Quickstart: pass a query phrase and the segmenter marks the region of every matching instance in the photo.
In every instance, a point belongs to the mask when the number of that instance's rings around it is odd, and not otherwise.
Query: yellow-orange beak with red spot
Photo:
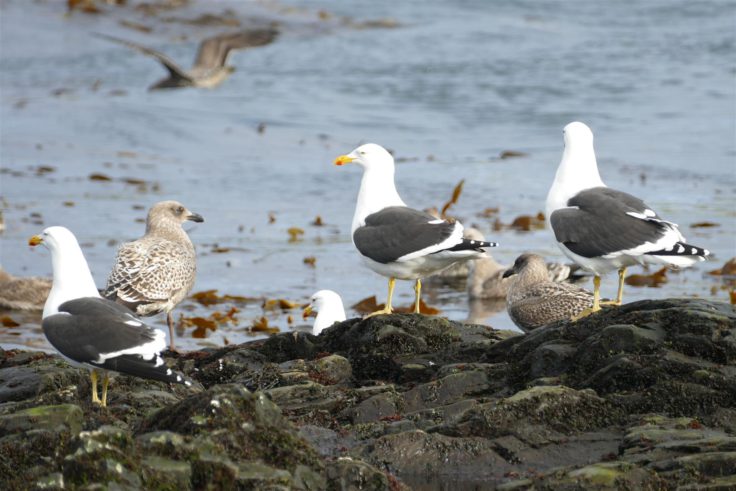
[[[29,239],[28,244],[30,246],[34,246],[34,247],[42,243],[43,242],[43,238],[42,237],[38,235],[34,235]]]
[[[340,166],[351,162],[355,160],[355,158],[353,158],[347,155],[341,155],[334,160],[334,164]]]
[[[306,320],[313,312],[312,306],[310,305],[308,305],[308,306],[304,308],[302,315],[303,319]]]

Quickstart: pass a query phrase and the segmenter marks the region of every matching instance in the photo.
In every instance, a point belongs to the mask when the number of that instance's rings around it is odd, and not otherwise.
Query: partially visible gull
[[[261,46],[271,43],[278,36],[278,31],[272,28],[247,30],[228,34],[220,34],[206,39],[201,42],[192,70],[186,71],[181,68],[165,55],[155,50],[136,43],[97,32],[96,36],[124,45],[154,58],[160,62],[170,75],[150,86],[148,90],[189,87],[212,88],[218,85],[228,77],[235,69],[231,66],[226,65],[228,56],[232,50]]]
[[[167,382],[191,385],[190,381],[167,367],[159,354],[165,347],[165,334],[144,324],[127,308],[100,297],[84,256],[74,235],[64,227],[55,226],[45,229],[41,235],[34,236],[28,241],[31,246],[43,244],[51,251],[53,270],[53,284],[43,310],[42,328],[51,345],[73,366],[90,368],[92,384],[92,402],[106,406],[109,380],[108,369],[135,376]],[[97,385],[98,373],[103,375],[102,399],[98,398]]]
[[[618,305],[622,303],[624,279],[627,267],[636,264],[661,264],[685,267],[705,259],[709,254],[708,250],[686,243],[676,224],[664,220],[640,199],[629,194],[606,187],[599,175],[593,144],[593,133],[584,123],[572,122],[564,128],[565,149],[553,183],[547,198],[546,213],[550,219],[548,223],[563,253],[583,268],[594,273],[594,305],[586,314],[600,310],[600,276],[618,268],[619,280],[617,299],[612,304]]]
[[[108,277],[103,296],[124,305],[142,316],[150,316],[166,311],[170,338],[170,350],[175,351],[173,317],[171,313],[175,306],[183,300],[191,290],[194,284],[196,275],[196,256],[194,246],[182,226],[185,221],[204,222],[200,215],[191,212],[180,203],[175,201],[164,201],[155,204],[148,212],[145,235],[141,238],[132,242],[122,244],[118,249],[115,263]]]
[[[593,295],[588,291],[565,282],[555,282],[550,280],[547,265],[543,257],[535,254],[521,254],[512,266],[502,276],[510,280],[507,296],[507,312],[514,323],[523,330],[529,330],[544,326],[562,320],[571,320],[593,304]]]
[[[346,320],[346,315],[341,297],[336,292],[329,290],[320,290],[313,294],[310,299],[310,304],[303,310],[303,318],[305,319],[313,313],[317,314],[313,325],[312,334],[317,336],[325,329],[337,322],[341,322]]]
[[[511,280],[503,276],[508,267],[497,262],[489,253],[485,257],[470,262],[470,273],[468,277],[467,286],[468,295],[470,299],[506,299]],[[554,282],[569,281],[573,269],[568,265],[559,263],[545,263],[548,279]],[[481,232],[473,228],[468,228],[464,237],[480,241],[486,240]]]
[[[463,227],[460,222],[435,218],[428,213],[407,207],[397,192],[394,181],[394,159],[388,151],[376,144],[364,144],[347,155],[339,156],[335,161],[336,166],[353,162],[362,166],[364,170],[351,229],[352,239],[365,264],[374,271],[389,278],[388,297],[385,308],[369,315],[387,314],[393,311],[391,304],[395,279],[415,280],[415,313],[419,313],[422,278],[439,272],[456,262],[483,257],[483,248],[494,247],[496,243],[471,240],[463,238]]]
[[[51,288],[51,280],[47,278],[37,277],[15,277],[4,270],[0,267],[0,308],[12,310],[42,310],[47,297]]]

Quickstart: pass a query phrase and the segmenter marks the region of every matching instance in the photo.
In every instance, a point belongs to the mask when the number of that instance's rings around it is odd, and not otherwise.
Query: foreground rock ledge
[[[88,374],[70,367],[56,357],[32,352],[0,351],[0,489],[85,489],[115,487],[127,489],[437,489],[727,489],[736,488],[736,311],[728,304],[698,300],[637,301],[573,323],[562,323],[517,336],[484,327],[416,315],[395,315],[338,323],[318,337],[290,333],[255,342],[167,359],[201,384],[192,389],[119,376],[113,381],[107,410],[90,405]]]

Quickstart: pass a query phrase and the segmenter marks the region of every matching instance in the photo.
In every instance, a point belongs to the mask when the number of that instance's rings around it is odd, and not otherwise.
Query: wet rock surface
[[[9,350],[0,354],[0,489],[111,487],[137,489],[471,489],[732,489],[736,485],[736,313],[731,305],[697,300],[641,301],[605,311],[575,323],[562,323],[515,336],[488,328],[417,315],[390,315],[339,323],[317,336],[289,333],[246,344],[168,357],[166,361],[198,382],[192,389],[118,375],[112,382],[107,409],[91,405],[89,376],[54,356]]]

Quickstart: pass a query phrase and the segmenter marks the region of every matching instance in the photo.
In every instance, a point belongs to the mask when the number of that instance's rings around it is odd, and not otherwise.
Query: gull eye
[[[176,211],[177,214],[182,214],[184,211],[184,207],[182,206],[178,206],[180,207],[177,207],[175,211]]]

